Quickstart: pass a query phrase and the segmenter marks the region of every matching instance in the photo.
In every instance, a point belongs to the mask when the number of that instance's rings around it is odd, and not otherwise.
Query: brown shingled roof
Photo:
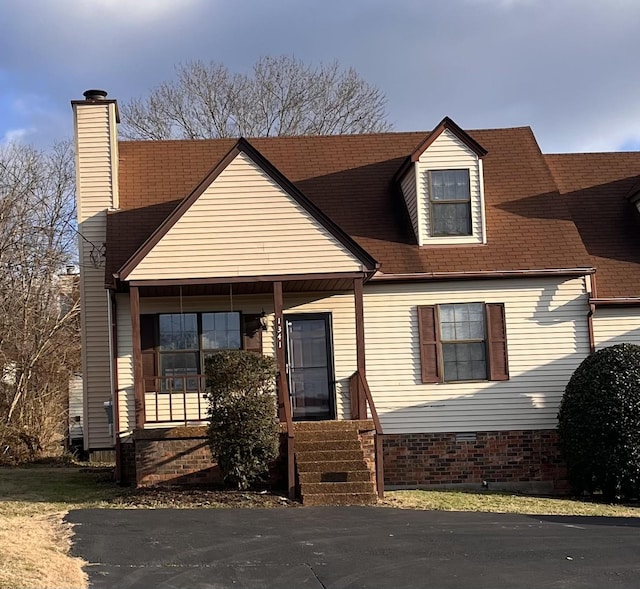
[[[553,177],[529,127],[468,132],[488,153],[483,157],[488,244],[484,245],[458,246],[417,246],[403,200],[392,180],[401,165],[428,134],[422,132],[340,136],[259,138],[250,140],[252,145],[335,223],[381,263],[381,271],[387,274],[530,270],[589,267],[592,259],[587,252],[570,215],[566,200],[560,196]],[[107,232],[107,277],[117,271],[154,230],[224,156],[236,141],[225,140],[120,142],[119,193],[121,212],[109,214]]]
[[[598,153],[546,155],[545,158],[560,190],[567,200],[574,221],[590,256],[592,265],[596,268],[597,298],[630,297],[640,297],[640,215],[636,209],[626,198],[632,188],[636,187],[640,179],[640,153],[636,152]]]

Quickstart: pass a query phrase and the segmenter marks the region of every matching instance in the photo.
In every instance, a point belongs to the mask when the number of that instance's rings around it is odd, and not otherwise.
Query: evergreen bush
[[[242,490],[262,480],[268,472],[269,463],[279,455],[279,429],[275,389],[276,364],[274,359],[245,351],[218,351],[205,360],[209,420],[208,441],[213,457],[217,462],[226,483]]]
[[[587,493],[602,492],[606,500],[612,500],[617,496],[628,498],[640,496],[640,346],[629,344],[621,344],[599,350],[585,359],[575,371],[566,387],[558,415],[560,444],[568,469],[569,481],[575,493]]]

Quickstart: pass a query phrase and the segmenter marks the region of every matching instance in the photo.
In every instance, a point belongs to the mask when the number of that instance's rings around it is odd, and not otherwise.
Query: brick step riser
[[[363,471],[368,471],[368,468],[361,456],[359,460],[340,460],[334,461],[330,460],[312,461],[307,461],[297,460],[298,471],[301,473],[309,472],[330,473],[344,472]]]
[[[369,420],[365,422],[361,421],[342,420],[340,421],[301,422],[294,423],[294,432],[312,431],[343,430],[357,431],[359,429],[373,429],[373,422]]]
[[[354,430],[320,430],[316,431],[304,431],[295,433],[295,441],[296,445],[299,443],[317,441],[335,441],[346,440],[350,441],[355,440],[359,440],[357,432]]]
[[[303,498],[309,495],[321,494],[348,493],[374,493],[373,482],[321,482],[319,483],[301,483],[301,494]]]
[[[305,506],[349,505],[371,505],[377,502],[376,494],[370,493],[344,494],[337,493],[325,495],[323,494],[312,495],[308,495],[302,499]]]
[[[372,478],[371,472],[368,470],[356,470],[358,471],[334,472],[299,472],[299,478],[301,485],[312,483],[351,482],[371,482]]]
[[[341,450],[303,451],[296,451],[296,460],[301,462],[322,461],[346,461],[363,460],[363,452],[359,449],[357,450]]]
[[[295,447],[296,454],[302,454],[307,452],[328,451],[361,451],[361,447],[360,442],[357,440],[326,440],[306,441],[302,442],[296,440]]]

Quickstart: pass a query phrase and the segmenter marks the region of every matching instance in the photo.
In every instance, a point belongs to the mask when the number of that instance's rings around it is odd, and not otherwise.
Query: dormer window
[[[413,228],[418,246],[486,244],[483,162],[486,150],[449,118],[445,118],[413,151],[398,171],[395,178],[401,190]]]
[[[429,195],[431,207],[431,218],[433,219],[432,236],[436,237],[447,236],[465,236],[472,235],[471,204],[469,169],[453,169],[451,170],[432,170],[428,172],[429,178]]]

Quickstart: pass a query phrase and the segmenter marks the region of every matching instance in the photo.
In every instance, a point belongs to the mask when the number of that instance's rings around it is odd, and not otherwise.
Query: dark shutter
[[[438,354],[439,334],[437,319],[436,306],[418,306],[418,318],[421,370],[421,378],[423,383],[427,383],[442,382],[442,377]]]
[[[154,392],[156,388],[153,377],[157,376],[157,351],[156,353],[157,339],[156,335],[157,315],[140,315],[140,322],[141,346],[143,371],[145,387],[145,392]]]
[[[262,332],[261,315],[257,314],[243,314],[242,321],[243,349],[261,354],[262,354]]]
[[[486,305],[487,327],[487,345],[489,364],[489,379],[494,381],[509,380],[508,365],[508,358],[504,304],[500,303],[491,303]]]

